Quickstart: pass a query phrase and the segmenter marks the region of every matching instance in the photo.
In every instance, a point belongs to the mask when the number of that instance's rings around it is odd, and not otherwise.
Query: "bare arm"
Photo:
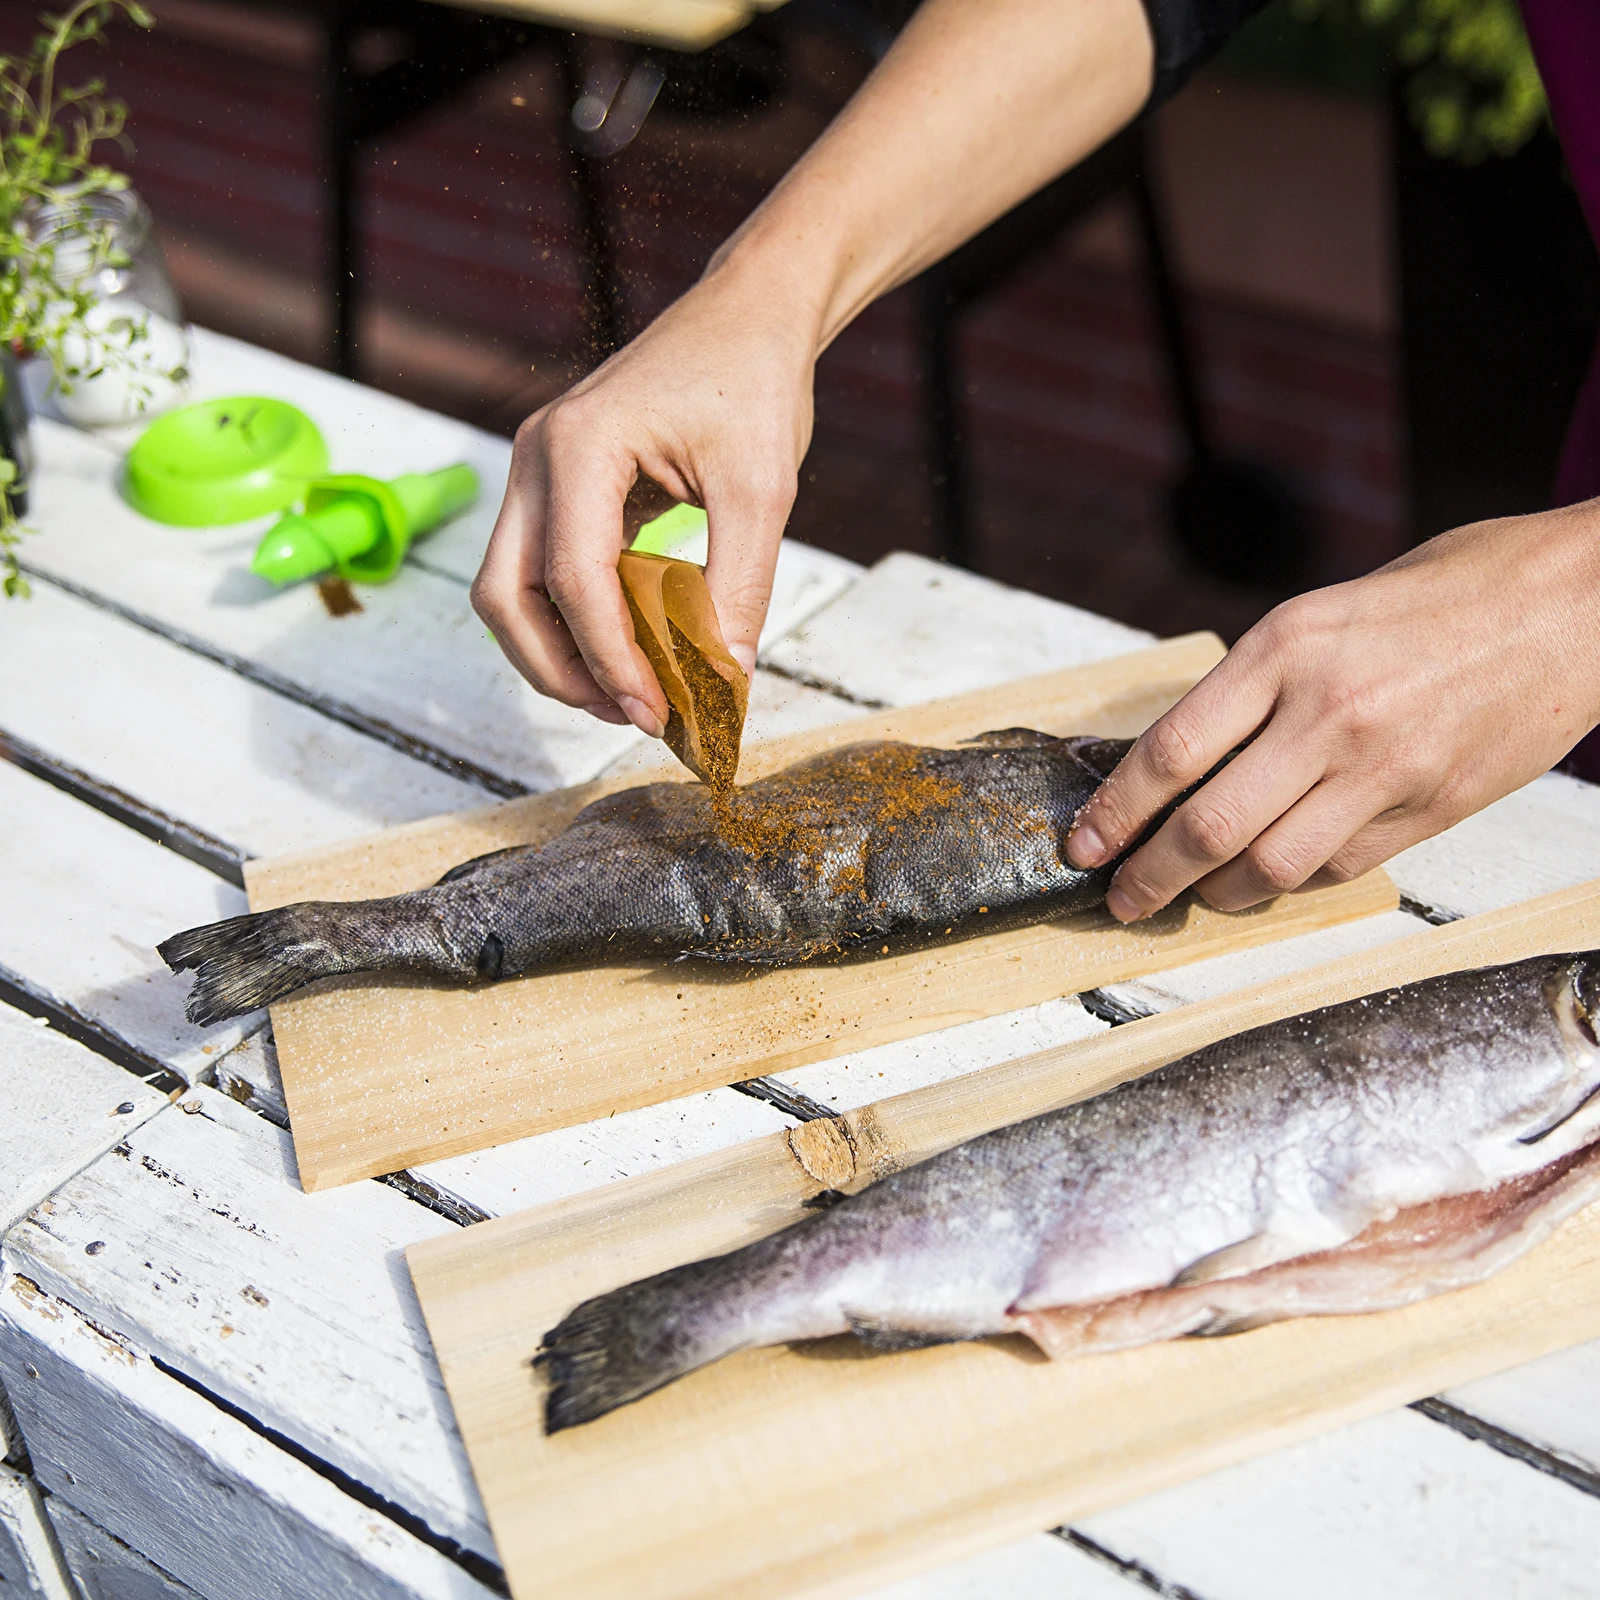
[[[1151,90],[1154,49],[1141,0],[928,0],[844,112],[714,258],[701,281],[640,337],[519,429],[505,501],[474,589],[474,604],[514,663],[543,693],[658,734],[666,715],[664,696],[636,644],[616,575],[625,494],[641,473],[706,509],[711,529],[707,580],[731,650],[751,669],[778,549],[812,427],[812,372],[819,352],[872,300],[907,280],[1096,148],[1137,113]]]

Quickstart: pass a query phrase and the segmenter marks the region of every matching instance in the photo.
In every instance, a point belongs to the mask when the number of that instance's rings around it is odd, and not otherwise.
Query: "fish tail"
[[[723,1257],[680,1268],[616,1289],[580,1304],[544,1337],[533,1364],[545,1370],[549,1383],[544,1415],[547,1435],[588,1422],[651,1393],[737,1349],[748,1340],[730,1332],[723,1301],[731,1285]]]
[[[197,974],[186,1005],[186,1015],[193,1024],[208,1026],[248,1012],[273,1001],[321,977],[358,969],[369,963],[352,961],[333,936],[333,913],[352,908],[306,903],[231,918],[181,932],[157,946],[159,955],[175,973],[191,969]]]

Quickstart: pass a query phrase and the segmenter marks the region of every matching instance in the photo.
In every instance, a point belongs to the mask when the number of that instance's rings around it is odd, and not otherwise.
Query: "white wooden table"
[[[538,700],[505,665],[466,601],[509,458],[505,443],[359,387],[215,336],[198,336],[194,364],[200,393],[274,392],[299,402],[325,426],[337,469],[388,474],[471,459],[487,484],[482,505],[420,547],[394,585],[361,592],[362,614],[333,620],[310,586],[272,595],[245,570],[258,527],[193,533],[142,522],[113,493],[118,441],[39,424],[32,601],[0,610],[0,727],[23,764],[0,764],[0,1049],[0,1385],[0,1595],[68,1596],[73,1579],[92,1600],[479,1597],[501,1590],[494,1550],[400,1255],[408,1242],[894,1092],[1112,1026],[1117,1017],[1177,1005],[1446,919],[1600,875],[1600,789],[1550,776],[1393,864],[1407,911],[786,1074],[777,1104],[729,1088],[313,1197],[300,1192],[263,1016],[204,1033],[182,1020],[183,990],[152,951],[167,932],[243,908],[239,861],[596,774],[639,757],[640,739]],[[1600,1346],[1586,1347],[897,1586],[896,1600],[1192,1595],[1217,1600],[1286,1596],[1600,1596]],[[752,705],[757,735],[814,725],[1138,646],[1143,634],[904,554],[869,570],[793,545],[786,549]],[[952,649],[947,620],[960,613],[968,643]]]

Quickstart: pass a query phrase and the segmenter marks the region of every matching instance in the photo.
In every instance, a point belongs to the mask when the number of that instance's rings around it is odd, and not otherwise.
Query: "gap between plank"
[[[1196,1592],[1182,1585],[1165,1580],[1138,1561],[1120,1556],[1069,1526],[1062,1526],[1049,1531],[1055,1536],[1126,1578],[1166,1600],[1202,1600]]]
[[[838,1117],[840,1113],[816,1101],[802,1092],[772,1077],[759,1077],[730,1085],[732,1089],[770,1105],[803,1122]]]
[[[432,1529],[421,1517],[383,1496],[220,1395],[186,1373],[152,1354],[147,1357],[157,1370],[205,1400],[330,1483],[359,1504],[383,1516],[461,1568],[482,1585],[501,1595],[510,1596],[503,1570],[496,1563]]]
[[[52,1028],[140,1079],[159,1092],[175,1099],[190,1087],[186,1080],[100,1023],[6,967],[0,965],[0,1000],[27,1014],[46,1019]]]
[[[0,758],[237,886],[244,888],[243,863],[251,858],[249,853],[153,806],[0,728]]]
[[[1600,1498],[1600,1472],[1582,1466],[1510,1432],[1438,1397],[1431,1397],[1412,1403],[1409,1408],[1467,1438],[1485,1445],[1508,1457],[1558,1479],[1583,1493]]]
[[[532,792],[525,784],[456,755],[367,714],[346,703],[318,693],[269,668],[222,649],[69,580],[19,562],[27,577],[53,586],[206,659],[267,690],[310,709],[425,764],[473,784],[502,799],[520,798]]]

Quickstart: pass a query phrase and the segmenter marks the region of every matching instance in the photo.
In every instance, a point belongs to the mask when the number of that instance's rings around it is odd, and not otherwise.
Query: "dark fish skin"
[[[1421,1247],[1408,1235],[1403,1261],[1352,1244],[1377,1228],[1457,1196],[1526,1198],[1530,1174],[1559,1177],[1600,1135],[1600,951],[1448,975],[1326,1008],[1237,1035],[1092,1099],[984,1135],[885,1179],[747,1247],[630,1284],[582,1303],[544,1337],[536,1363],[548,1372],[547,1432],[587,1422],[739,1349],[852,1333],[888,1350],[1019,1330],[1058,1355],[1050,1320],[1073,1308],[1135,1310],[1118,1338],[1087,1347],[1117,1348],[1183,1333],[1229,1331],[1296,1313],[1374,1309],[1430,1294],[1485,1275],[1536,1241],[1538,1217],[1495,1229],[1515,1208],[1478,1203]],[[1329,1298],[1327,1266],[1345,1246],[1348,1263]],[[1435,1251],[1445,1270],[1418,1273],[1418,1248]],[[1586,1157],[1588,1194],[1595,1194],[1600,1165]],[[1288,1272],[1302,1258],[1323,1276]],[[1230,1318],[1229,1306],[1248,1306],[1249,1322]]]
[[[732,843],[715,821],[711,793],[699,784],[661,783],[619,792],[587,806],[561,835],[545,844],[503,850],[460,865],[431,888],[376,901],[301,903],[182,932],[158,947],[173,971],[196,970],[186,1015],[203,1026],[252,1010],[324,976],[374,970],[406,970],[460,981],[506,978],[561,961],[661,954],[784,965],[902,931],[953,927],[974,916],[1037,903],[1054,914],[1100,903],[1113,868],[1082,872],[1066,863],[1065,838],[1074,818],[1132,741],[1053,737],[1020,728],[988,733],[958,750],[868,742],[826,753],[733,792],[730,815],[759,836],[754,847]]]

